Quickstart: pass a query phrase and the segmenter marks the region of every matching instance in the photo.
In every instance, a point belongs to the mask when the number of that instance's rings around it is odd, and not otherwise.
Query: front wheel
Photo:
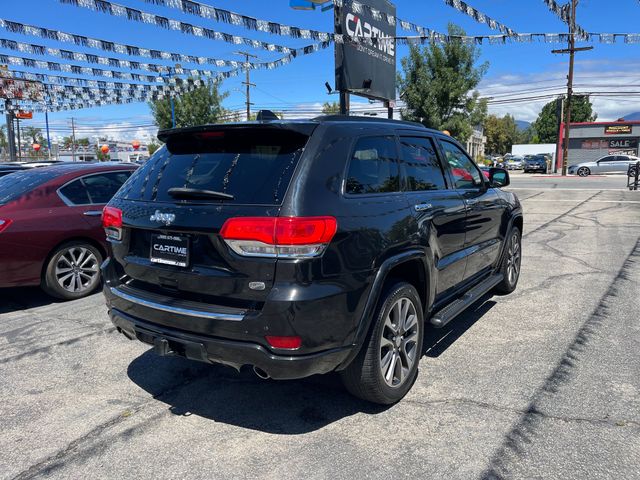
[[[94,246],[84,242],[69,242],[61,246],[52,254],[47,265],[42,283],[43,290],[53,297],[65,300],[69,300],[81,298],[90,294],[96,290],[100,284],[100,265],[102,261],[102,255]]]
[[[386,290],[378,308],[373,326],[359,354],[349,366],[341,372],[342,381],[348,391],[352,394],[367,401],[386,405],[395,403],[402,399],[411,388],[417,376],[419,362],[421,355],[424,330],[424,317],[420,298],[415,288],[411,284],[400,282]]]
[[[577,175],[582,177],[586,177],[590,175],[591,173],[589,168],[585,167],[580,167],[577,171]]]
[[[516,289],[520,274],[522,255],[522,237],[520,229],[514,226],[511,231],[507,240],[507,244],[505,247],[505,254],[503,258],[500,270],[504,278],[495,288],[496,292],[502,294],[510,294]]]

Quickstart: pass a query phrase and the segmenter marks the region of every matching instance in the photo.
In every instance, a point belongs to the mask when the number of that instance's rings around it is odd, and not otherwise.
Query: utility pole
[[[251,105],[253,105],[250,100],[250,87],[254,87],[257,85],[250,83],[250,63],[249,59],[252,58],[257,59],[258,57],[247,52],[240,51],[234,52],[234,54],[246,57],[245,58],[246,81],[242,83],[246,86],[246,113],[247,121],[250,121],[251,111]]]
[[[17,160],[16,155],[15,133],[14,130],[14,116],[10,100],[5,100],[6,121],[7,129],[7,136],[9,152],[10,161],[14,162]]]
[[[71,120],[72,128],[72,154],[73,162],[77,161],[76,160],[76,146],[75,127],[74,119],[72,116]]]
[[[581,51],[585,51],[593,49],[593,47],[587,47],[575,48],[576,22],[576,11],[579,0],[571,0],[569,24],[569,48],[561,50],[553,50],[552,53],[557,54],[570,54],[567,90],[567,97],[565,106],[563,158],[562,169],[562,176],[567,176],[568,158],[568,152],[570,136],[571,107],[573,92],[574,65],[575,53]]]
[[[20,125],[20,121],[18,117],[15,118],[17,131],[18,146],[17,144],[18,152],[18,158],[20,162],[22,159],[21,144]]]

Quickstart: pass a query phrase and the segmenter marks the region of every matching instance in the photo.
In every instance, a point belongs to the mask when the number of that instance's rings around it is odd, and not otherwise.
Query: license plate
[[[187,267],[189,262],[189,237],[159,234],[152,234],[151,239],[151,243],[150,262],[183,267]]]

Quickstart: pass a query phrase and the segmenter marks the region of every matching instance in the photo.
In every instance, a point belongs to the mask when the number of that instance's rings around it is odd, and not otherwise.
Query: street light
[[[331,0],[290,0],[290,8],[297,10],[315,10],[316,6],[320,6],[323,12],[333,7]]]
[[[180,69],[182,68],[180,64],[176,64],[175,67],[166,66],[167,72],[164,76],[161,72],[159,75],[162,78],[166,77],[171,78],[175,77],[175,73],[176,69]],[[169,91],[169,95],[171,111],[172,123],[172,128],[176,129],[175,111],[174,100],[171,91]]]

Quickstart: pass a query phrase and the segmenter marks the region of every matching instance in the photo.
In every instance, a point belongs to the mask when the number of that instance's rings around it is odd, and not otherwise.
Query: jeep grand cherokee
[[[302,121],[264,121],[169,130],[158,134],[165,146],[137,171],[104,210],[103,222],[113,253],[103,266],[104,289],[112,321],[125,336],[151,344],[160,355],[175,354],[194,360],[240,367],[251,366],[261,378],[291,379],[338,371],[348,391],[369,401],[386,404],[398,401],[407,393],[416,378],[426,323],[441,328],[489,291],[508,293],[515,290],[520,270],[522,214],[517,196],[499,189],[509,183],[508,171],[492,168],[487,180],[457,141],[443,134],[409,122],[332,116]]]

